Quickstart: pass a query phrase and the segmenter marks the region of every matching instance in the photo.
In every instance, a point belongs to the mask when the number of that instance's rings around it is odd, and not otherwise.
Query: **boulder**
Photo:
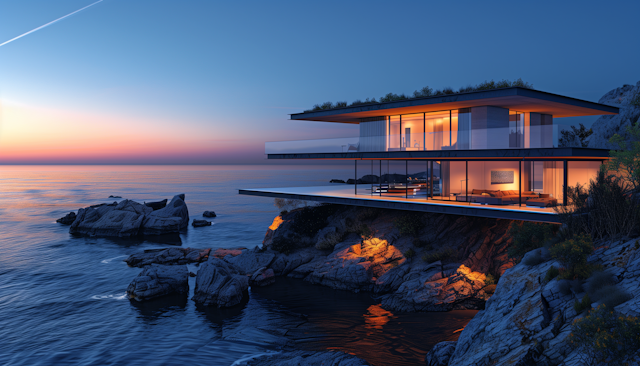
[[[181,264],[198,263],[206,261],[210,253],[211,249],[183,248],[169,248],[167,249],[154,249],[146,250],[141,253],[137,253],[130,256],[124,260],[129,266],[136,267],[143,267],[152,264]]]
[[[188,227],[189,215],[187,207],[184,201],[184,193],[173,197],[172,199],[166,207],[151,212],[145,215],[142,225],[142,233],[149,235],[160,235],[170,233],[178,232]]]
[[[194,227],[198,227],[211,226],[212,224],[211,222],[204,220],[193,219],[192,226]]]
[[[57,223],[60,223],[64,225],[70,225],[75,221],[76,217],[76,213],[75,212],[71,212],[61,218],[56,220]]]
[[[450,358],[455,350],[456,345],[456,341],[445,341],[437,344],[429,351],[425,357],[425,362],[426,366],[448,366]]]
[[[274,252],[262,252],[258,250],[244,250],[242,254],[232,257],[225,257],[224,260],[231,264],[243,275],[252,275],[257,270],[263,267],[269,267],[275,257]]]
[[[593,134],[589,138],[588,148],[599,148],[612,149],[616,147],[609,143],[609,139],[616,133],[624,137],[628,137],[626,133],[626,127],[638,122],[640,122],[640,106],[631,104],[640,93],[640,81],[634,85],[626,85],[612,90],[605,94],[598,102],[604,104],[615,106],[620,108],[619,114],[615,115],[605,115],[598,118],[592,125]]]
[[[206,217],[213,218],[217,216],[215,212],[213,211],[204,211],[203,216]]]
[[[174,294],[186,295],[188,292],[188,271],[186,265],[178,266],[153,264],[144,267],[143,271],[128,285],[127,292],[129,298],[138,301],[145,301],[167,295]]]
[[[196,277],[196,285],[193,299],[196,303],[207,306],[230,307],[239,304],[242,300],[244,296],[248,296],[247,290],[249,285],[248,277],[240,274],[238,269],[234,266],[221,259],[211,256],[208,261],[201,266]]]
[[[298,366],[302,365],[309,366],[361,366],[370,365],[365,361],[353,355],[338,351],[312,351],[296,350],[298,351],[285,352],[274,354],[269,354],[258,356],[247,361],[246,365],[275,366]]]
[[[164,200],[153,202],[145,202],[144,204],[148,207],[152,208],[155,211],[163,208],[166,207],[167,201],[167,199],[162,199]]]
[[[275,283],[275,275],[273,269],[267,269],[266,267],[262,267],[254,272],[249,281],[250,286],[260,286],[260,287],[269,285]]]
[[[80,209],[75,220],[71,226],[70,233],[75,234],[84,234],[94,236],[103,236],[126,237],[135,236],[139,234],[146,215],[151,213],[152,209],[146,206],[130,200],[124,200],[114,206],[112,205],[102,205]]]

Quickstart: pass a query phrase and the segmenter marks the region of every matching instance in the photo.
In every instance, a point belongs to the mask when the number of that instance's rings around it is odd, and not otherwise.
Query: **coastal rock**
[[[175,293],[183,295],[188,294],[188,271],[186,266],[173,266],[156,264],[152,264],[144,267],[143,271],[131,282],[127,289],[127,293],[130,299],[138,301],[144,301]]]
[[[107,198],[114,198],[118,199],[119,198],[123,198],[120,196],[115,195],[111,195]]]
[[[234,266],[221,259],[211,256],[208,261],[201,266],[197,274],[195,291],[192,299],[199,304],[207,306],[230,307],[239,304],[247,293],[249,283],[247,276],[240,274],[238,269]]]
[[[167,249],[154,249],[146,250],[141,253],[137,253],[130,256],[124,260],[129,266],[136,267],[143,267],[152,264],[182,264],[197,263],[206,261],[212,249],[182,248],[169,248]]]
[[[425,357],[425,362],[426,366],[448,366],[450,358],[455,350],[456,342],[448,341],[437,343]]]
[[[251,286],[260,286],[260,287],[269,285],[275,283],[275,275],[273,269],[267,269],[266,267],[262,267],[254,272],[254,273],[251,277],[249,282]]]
[[[203,216],[206,217],[213,218],[217,216],[215,212],[213,211],[204,211]]]
[[[262,252],[255,250],[244,250],[242,254],[232,257],[224,258],[227,262],[234,266],[241,274],[247,275],[251,275],[258,269],[264,267],[269,267],[276,255],[272,252]]]
[[[70,225],[75,221],[76,217],[76,213],[75,212],[71,212],[61,218],[56,220],[56,222],[65,225]]]
[[[153,202],[145,202],[144,204],[148,207],[152,208],[155,211],[163,208],[166,207],[167,201],[167,199],[162,199],[164,200]]]
[[[193,219],[192,226],[194,227],[198,227],[211,226],[212,224],[211,222],[204,220]]]
[[[308,351],[298,350],[296,351],[286,352],[270,355],[263,355],[247,361],[244,365],[277,366],[298,366],[302,365],[311,366],[364,366],[370,364],[355,356],[345,353],[337,351]]]
[[[173,197],[167,206],[161,209],[147,213],[142,224],[142,233],[148,235],[159,235],[178,232],[188,227],[189,215],[187,207],[184,201],[184,193]]]
[[[453,274],[443,277],[439,269],[422,272],[420,277],[402,283],[396,292],[382,297],[382,305],[385,309],[393,311],[445,311],[457,309],[478,309],[482,307],[486,299],[484,289],[486,276],[481,273],[472,271],[464,265],[460,265]]]
[[[340,183],[344,184],[345,182],[344,180],[338,179],[332,179],[331,178],[330,183]]]
[[[616,147],[609,143],[609,139],[616,133],[624,137],[628,137],[626,133],[626,127],[636,123],[640,121],[640,105],[631,104],[640,94],[640,81],[634,85],[626,85],[612,90],[605,94],[598,102],[620,108],[619,114],[615,115],[605,115],[598,118],[592,125],[593,134],[589,138],[588,146],[592,148],[599,148],[612,149]]]
[[[284,276],[289,274],[294,270],[310,262],[315,259],[327,257],[318,250],[312,247],[313,248],[305,248],[288,255],[280,253],[274,253],[275,257],[269,266],[274,272],[276,276]]]
[[[79,210],[76,219],[71,226],[70,233],[84,234],[94,236],[103,236],[126,237],[138,235],[141,229],[145,216],[152,212],[151,208],[130,200],[124,200],[114,206],[110,205],[101,205],[94,207],[90,207]]]

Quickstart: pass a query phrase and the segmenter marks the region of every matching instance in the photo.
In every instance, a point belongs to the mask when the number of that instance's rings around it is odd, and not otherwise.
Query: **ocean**
[[[439,341],[456,339],[459,330],[473,317],[476,311],[457,311],[446,313],[393,314],[383,310],[372,294],[346,292],[308,284],[298,280],[279,278],[274,286],[250,290],[248,302],[229,310],[202,309],[190,301],[165,299],[143,303],[132,302],[125,297],[126,287],[141,270],[128,267],[122,259],[145,249],[179,246],[201,248],[254,247],[261,244],[267,229],[279,212],[271,198],[238,196],[237,189],[326,185],[332,179],[348,179],[352,173],[352,166],[239,166],[0,166],[0,365],[168,365],[188,363],[194,365],[231,365],[254,355],[279,351],[258,331],[262,324],[271,324],[287,313],[302,314],[306,320],[305,332],[292,333],[297,347],[314,350],[337,349],[357,355],[376,365],[420,365],[426,352]],[[210,227],[188,228],[176,242],[155,242],[150,239],[116,239],[73,236],[68,233],[69,227],[58,224],[55,220],[82,207],[115,200],[111,195],[143,202],[169,198],[184,192],[191,219],[200,218],[205,210],[213,210],[218,214]],[[190,278],[190,299],[195,285],[195,278]]]

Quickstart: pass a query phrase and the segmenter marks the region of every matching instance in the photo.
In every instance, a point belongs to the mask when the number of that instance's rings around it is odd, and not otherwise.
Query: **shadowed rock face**
[[[188,271],[186,266],[152,264],[145,267],[141,273],[131,282],[127,289],[127,293],[130,299],[140,301],[144,301],[172,294],[177,294],[186,295],[188,292]]]
[[[183,199],[184,195],[176,195],[166,207],[157,210],[130,200],[124,200],[116,205],[99,205],[80,209],[70,228],[70,233],[95,236],[126,237],[136,236],[140,234],[157,235],[176,233],[186,228],[189,220],[187,207]]]
[[[626,136],[625,128],[640,121],[640,106],[630,104],[640,93],[640,81],[634,85],[626,85],[612,90],[605,94],[598,102],[620,108],[619,115],[607,115],[599,117],[594,123],[592,127],[593,133],[590,137],[588,146],[592,148],[599,148],[612,149],[616,147],[609,143],[609,139],[616,133],[624,137]]]
[[[64,225],[70,225],[75,221],[76,217],[76,213],[75,212],[71,212],[61,218],[55,221]]]
[[[313,352],[315,351],[293,351],[280,353],[273,355],[265,355],[254,358],[246,363],[246,365],[277,366],[297,366],[301,365],[318,366],[362,366],[369,365],[367,362],[355,356],[346,353],[335,351]]]
[[[450,358],[455,350],[456,342],[446,341],[447,342],[442,342],[433,347],[429,353],[425,357],[425,362],[426,366],[448,366]]]
[[[230,307],[239,304],[247,293],[249,278],[245,275],[241,275],[236,267],[216,257],[210,256],[208,261],[201,266],[197,273],[195,293],[192,299],[197,303],[207,306]]]
[[[207,260],[210,253],[211,249],[183,248],[169,248],[167,249],[156,249],[146,250],[141,253],[137,253],[130,256],[124,260],[129,266],[136,267],[141,267],[152,264],[178,264],[199,263]]]

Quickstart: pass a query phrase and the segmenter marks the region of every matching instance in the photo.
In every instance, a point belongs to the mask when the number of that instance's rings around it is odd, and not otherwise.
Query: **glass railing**
[[[568,147],[579,147],[579,141],[568,141],[562,138],[562,132],[568,127],[561,125],[551,125],[549,126],[536,126],[521,128],[499,128],[419,133],[409,133],[392,135],[305,140],[291,141],[267,142],[264,149],[267,154],[339,153],[407,151],[469,150],[498,149],[514,149]]]

